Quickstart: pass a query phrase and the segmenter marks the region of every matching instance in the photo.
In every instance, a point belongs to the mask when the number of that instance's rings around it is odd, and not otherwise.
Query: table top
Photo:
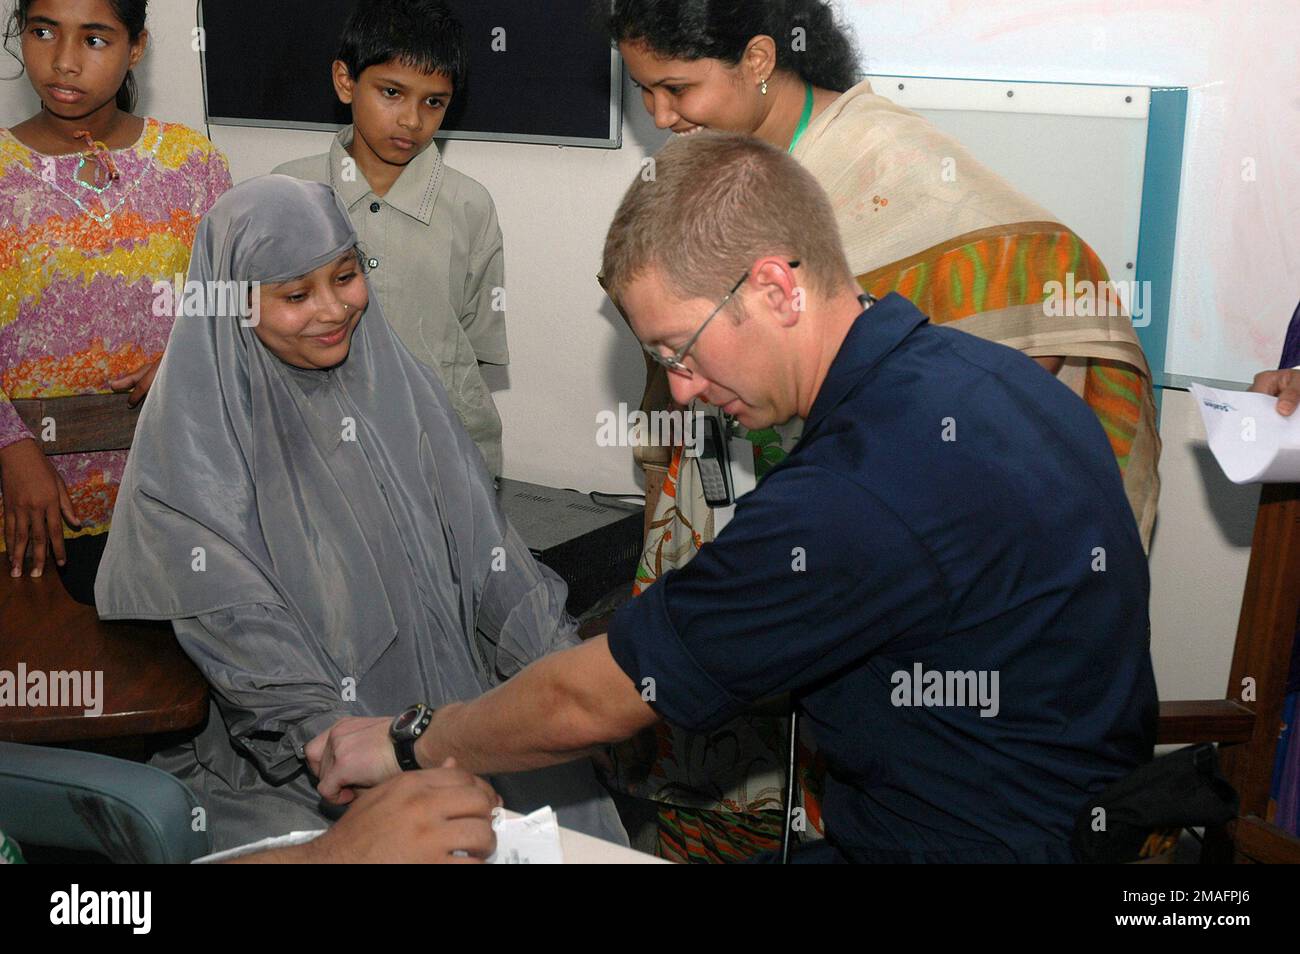
[[[600,839],[589,835],[561,827],[560,831],[562,848],[566,864],[671,864],[672,862]]]
[[[36,579],[26,576],[16,579],[0,571],[0,740],[36,744],[115,739],[185,730],[199,726],[208,713],[208,689],[203,677],[179,648],[169,623],[101,622],[93,608],[76,602],[68,595],[55,571]]]

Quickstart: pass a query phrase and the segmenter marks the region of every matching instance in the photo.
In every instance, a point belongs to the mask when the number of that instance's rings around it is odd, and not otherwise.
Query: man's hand
[[[63,480],[33,439],[24,439],[0,450],[0,489],[4,502],[4,540],[13,578],[21,576],[25,556],[29,550],[33,561],[32,577],[41,577],[44,570],[47,551],[52,550],[59,565],[66,563],[63,534],[63,519],[76,528],[81,525]]]
[[[357,796],[356,788],[375,787],[385,780],[403,773],[398,763],[389,731],[393,719],[381,717],[348,717],[342,719],[312,740],[305,748],[309,768],[319,780],[318,790],[327,801],[338,804],[347,804]]]
[[[124,376],[108,382],[110,389],[117,392],[130,390],[128,401],[129,406],[135,407],[146,397],[155,377],[162,358],[146,363]]]
[[[492,823],[494,811],[502,801],[486,781],[461,770],[449,758],[441,768],[407,772],[361,794],[338,822],[322,836],[305,845],[263,852],[236,859],[231,863],[480,863],[494,852],[496,844]]]
[[[1278,397],[1276,408],[1281,416],[1291,416],[1300,401],[1300,370],[1296,369],[1264,371],[1255,376],[1249,391]]]

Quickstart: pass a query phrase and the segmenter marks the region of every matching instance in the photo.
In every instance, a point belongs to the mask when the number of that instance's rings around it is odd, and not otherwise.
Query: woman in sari
[[[547,652],[578,642],[563,581],[537,563],[500,513],[488,474],[436,375],[412,357],[395,337],[367,286],[349,214],[328,185],[272,175],[247,181],[224,195],[200,223],[191,261],[185,315],[178,320],[138,428],[114,514],[115,524],[96,583],[97,605],[103,618],[166,619],[213,689],[211,716],[197,738],[154,759],[194,788],[218,850],[291,830],[326,827],[320,798],[307,770],[304,747],[344,716],[390,717],[418,702],[434,706],[475,697]],[[549,802],[567,826],[626,844],[616,813],[586,760],[561,772],[521,773],[491,780],[508,805],[523,812]]]
[[[1056,375],[1095,411],[1110,439],[1144,545],[1148,546],[1155,516],[1159,446],[1149,370],[1129,318],[1118,307],[1094,317],[1052,317],[1053,288],[1107,286],[1107,272],[1094,251],[1070,229],[975,160],[962,146],[917,115],[874,94],[869,82],[855,83],[858,55],[828,6],[819,0],[615,0],[607,27],[658,126],[686,136],[703,127],[750,134],[787,150],[811,171],[832,199],[846,252],[862,289],[878,297],[897,290],[937,322],[1019,349]],[[703,739],[659,725],[649,766],[629,745],[617,752],[615,788],[634,799],[624,803],[625,817],[652,816],[659,854],[683,861],[739,861],[777,845],[782,825],[784,719],[756,714]],[[713,538],[713,525],[695,465],[674,448],[654,509],[633,590],[638,594]],[[758,480],[798,442],[801,420],[780,427],[741,433],[753,443]],[[802,752],[806,833],[819,831],[817,768],[811,752]]]

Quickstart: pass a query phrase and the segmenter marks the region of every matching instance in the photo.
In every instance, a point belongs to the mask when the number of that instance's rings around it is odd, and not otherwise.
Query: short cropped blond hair
[[[626,287],[652,267],[679,298],[721,299],[755,260],[770,254],[800,260],[804,283],[811,292],[827,296],[853,282],[830,201],[812,174],[782,150],[747,135],[702,131],[669,143],[639,175],[625,195],[606,236],[601,281],[616,304]]]

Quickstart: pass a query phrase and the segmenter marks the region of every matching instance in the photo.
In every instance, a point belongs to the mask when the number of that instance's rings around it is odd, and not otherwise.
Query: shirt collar
[[[406,166],[386,195],[379,200],[426,225],[430,223],[434,206],[443,180],[444,165],[436,143],[431,141],[425,149]],[[373,195],[370,185],[358,168],[350,181],[343,179],[342,172],[347,166],[343,160],[350,159],[347,148],[353,140],[355,128],[349,125],[340,130],[331,145],[329,159],[331,184],[350,211],[359,203]]]
[[[830,366],[805,423],[805,434],[811,431],[845,399],[856,384],[919,326],[929,319],[907,299],[894,291],[857,315]]]

